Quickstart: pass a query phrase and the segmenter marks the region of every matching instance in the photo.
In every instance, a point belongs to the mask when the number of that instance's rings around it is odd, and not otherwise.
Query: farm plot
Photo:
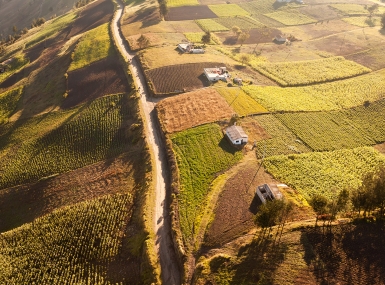
[[[295,154],[313,151],[301,141],[284,125],[275,117],[270,114],[265,115],[261,115],[248,118],[242,119],[241,123],[245,130],[249,135],[249,141],[257,141],[256,152],[258,158],[283,154]]]
[[[369,15],[369,13],[367,9],[366,10],[364,5],[354,4],[329,4],[329,6],[345,14],[346,15]]]
[[[230,30],[226,27],[217,22],[212,19],[199,19],[201,20],[196,20],[197,24],[203,29],[201,30],[213,32],[227,31]]]
[[[149,41],[149,43],[148,47],[155,47],[169,45],[173,45],[175,46],[180,43],[186,40],[185,36],[181,33],[173,33],[175,32],[169,33],[158,32],[156,33],[152,33],[144,34],[144,36],[146,36]],[[127,38],[126,38],[128,42],[130,47],[132,50],[136,50],[141,49],[137,41],[141,34],[136,34],[138,35],[131,36]]]
[[[225,87],[221,88],[217,88],[218,92],[224,97],[227,102],[235,111],[238,115],[242,116],[246,116],[250,114],[263,113],[268,111],[265,108],[259,104],[249,96],[242,90],[239,88],[228,88]]]
[[[109,268],[114,262],[123,263],[123,259],[117,258],[121,251],[122,239],[128,222],[132,215],[133,199],[130,194],[121,195],[107,196],[96,200],[80,203],[72,206],[59,209],[30,223],[0,235],[0,279],[0,283],[27,284],[52,284],[56,283],[67,284],[71,283],[84,284],[92,280],[92,284],[113,284],[108,280],[124,280],[124,273],[110,272]]]
[[[271,13],[266,14],[264,15],[275,20],[285,25],[290,26],[309,24],[317,22],[317,20],[303,14],[297,10],[292,9],[294,10],[289,10],[279,11]]]
[[[269,157],[264,160],[264,165],[267,171],[273,175],[275,179],[279,180],[297,190],[307,199],[311,198],[314,194],[322,194],[329,198],[333,198],[336,193],[343,189],[356,189],[361,185],[363,176],[368,173],[377,171],[379,167],[385,165],[385,157],[371,147],[363,147],[361,148],[338,150],[330,152],[317,152],[295,155],[283,156],[285,155]]]
[[[350,60],[354,61],[367,67],[373,70],[377,70],[385,68],[385,46],[381,45],[380,45],[367,50],[346,56],[347,59]]]
[[[338,17],[338,12],[334,9],[329,6],[330,5],[324,4],[326,5],[307,5],[303,7],[299,8],[299,11],[304,14],[310,17],[319,21],[325,21],[335,19],[339,18]]]
[[[274,28],[261,28],[259,29],[251,29],[249,32],[250,37],[245,41],[245,45],[246,44],[271,43],[273,38],[283,33],[279,30]],[[237,44],[237,37],[234,36],[233,33],[217,33],[216,35],[219,37],[224,45],[233,45]]]
[[[263,24],[252,18],[247,16],[239,16],[237,17],[223,17],[214,19],[214,21],[215,21],[224,26],[230,29],[234,26],[236,26],[243,30],[248,30],[256,28],[260,28],[264,26]]]
[[[237,162],[242,158],[242,152],[234,149],[224,137],[219,126],[214,124],[210,124],[176,133],[171,137],[178,164],[180,178],[179,211],[180,223],[182,232],[187,243],[192,237],[198,228],[200,215],[207,195],[209,190],[210,183],[214,180],[215,174],[228,168]]]
[[[168,0],[167,2],[167,6],[170,7],[175,7],[186,6],[195,5],[199,5],[199,2],[196,0]]]
[[[112,56],[91,64],[83,68],[72,71],[68,73],[68,94],[62,103],[61,107],[67,109],[77,105],[106,95],[129,92],[131,89],[127,82],[127,80],[121,67],[118,59],[116,56]]]
[[[180,131],[207,123],[214,122],[225,118],[230,119],[230,118],[234,112],[231,108],[215,89],[210,89],[207,88],[195,91],[162,100],[156,106],[158,117],[162,126],[162,129],[169,133]]]
[[[0,74],[0,84],[9,77],[20,69],[24,66],[29,63],[29,59],[21,55],[14,57],[9,64],[6,64],[7,68],[5,72],[1,73]]]
[[[203,72],[203,68],[211,68],[219,66],[223,66],[223,63],[211,62],[207,62],[205,63],[196,63],[176,65],[169,66],[148,70],[146,71],[146,75],[152,84],[154,93],[158,95],[162,94],[179,93],[184,91],[191,91],[194,89],[196,89],[209,86],[210,84]]]
[[[71,71],[88,65],[92,63],[107,57],[115,54],[115,51],[112,45],[109,33],[108,22],[88,32],[82,37],[80,41],[77,45],[72,57],[73,60],[68,70]]]
[[[170,6],[169,11],[165,17],[166,22],[167,21],[176,21],[191,20],[204,19],[217,18],[217,15],[206,5],[200,5],[198,6],[191,6],[175,7],[171,7]]]
[[[15,88],[2,93],[0,93],[0,125],[5,122],[7,121],[10,116],[14,111],[21,97],[23,90],[23,86],[17,88]]]
[[[361,105],[366,101],[375,101],[381,99],[385,93],[385,82],[383,79],[385,75],[385,71],[382,70],[364,75],[344,80],[328,83],[303,87],[292,87],[284,88],[276,87],[244,86],[243,90],[263,106],[270,111],[320,111],[337,110],[343,108],[349,108]]]
[[[236,4],[220,4],[216,5],[209,5],[208,7],[219,17],[227,17],[246,16],[250,16],[250,13],[246,11]]]
[[[361,27],[369,27],[380,26],[381,24],[381,18],[379,17],[372,17],[370,18],[366,16],[354,16],[356,17],[351,17],[343,18],[342,20],[350,24]]]
[[[87,106],[81,106],[77,109],[74,108],[66,112],[57,112],[51,115],[42,115],[28,120],[20,127],[18,123],[5,125],[0,131],[1,143],[0,154],[3,158],[0,163],[0,169],[2,176],[0,183],[0,189],[37,180],[44,177],[82,167],[117,155],[129,149],[132,139],[130,139],[126,128],[131,122],[129,101],[126,95],[114,95],[101,98],[92,102]],[[42,132],[43,127],[50,129],[47,133]]]
[[[337,80],[355,76],[370,72],[371,70],[352,61],[346,60],[342,57],[331,57],[316,60],[312,60],[291,62],[270,63],[266,62],[253,66],[261,73],[275,81],[282,86],[300,86]]]
[[[202,32],[198,32],[196,33],[184,33],[185,36],[188,41],[194,43],[202,43],[202,36],[206,33]],[[214,44],[218,44],[220,43],[215,41],[217,41],[217,38],[213,35],[211,35],[210,42],[209,44],[214,45]]]

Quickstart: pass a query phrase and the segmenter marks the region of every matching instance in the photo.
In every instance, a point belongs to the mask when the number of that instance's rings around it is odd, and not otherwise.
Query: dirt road
[[[131,62],[131,70],[135,81],[140,93],[142,107],[145,114],[145,120],[147,124],[146,129],[146,136],[155,161],[154,169],[156,176],[154,183],[156,193],[154,225],[154,229],[157,237],[156,245],[161,266],[161,276],[163,284],[172,285],[181,285],[180,274],[176,261],[171,236],[171,226],[166,199],[166,185],[168,176],[168,171],[165,147],[160,135],[160,131],[157,126],[154,107],[158,100],[149,96],[147,91],[145,77],[141,70],[138,60],[134,58],[135,53],[130,51],[123,40],[123,36],[120,27],[120,19],[123,13],[122,7],[122,3],[118,0],[119,7],[112,21],[113,27],[114,40],[121,48],[124,57]]]

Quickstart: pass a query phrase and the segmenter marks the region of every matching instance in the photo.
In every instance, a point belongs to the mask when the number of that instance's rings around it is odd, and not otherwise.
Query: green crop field
[[[18,123],[2,125],[0,129],[0,157],[4,158],[0,162],[0,170],[2,177],[0,184],[0,189],[36,180],[46,176],[67,171],[85,166],[118,154],[126,150],[130,142],[127,137],[126,130],[122,125],[127,123],[126,119],[129,114],[129,108],[125,102],[127,98],[123,95],[112,95],[95,100],[91,104],[64,112],[58,112],[48,115],[43,115],[28,120],[22,124]]]
[[[239,3],[238,5],[242,8],[250,13],[250,14],[255,15],[270,13],[271,13],[277,10],[273,6],[276,1],[274,0],[256,0],[258,1],[254,1]]]
[[[215,174],[226,169],[237,162],[242,158],[242,152],[233,148],[224,137],[219,126],[214,124],[208,124],[177,133],[172,136],[173,148],[176,154],[177,162],[179,169],[180,181],[179,208],[179,215],[182,232],[186,240],[190,239],[198,228],[197,220],[200,215],[202,206],[208,193],[210,183],[215,179]]]
[[[385,70],[382,70],[344,80],[316,85],[301,87],[290,87],[286,88],[276,87],[244,86],[243,89],[258,102],[270,111],[302,111],[337,110],[343,108],[349,108],[361,105],[366,101],[375,101],[381,99],[385,93],[385,81],[383,80],[385,75]]]
[[[122,246],[122,239],[126,225],[130,218],[132,213],[133,200],[130,194],[106,196],[96,200],[88,201],[59,209],[30,223],[0,235],[0,284],[119,284],[110,280],[118,277],[108,270],[112,264],[117,262],[119,252]]]
[[[8,120],[9,116],[13,113],[21,97],[23,91],[23,87],[20,87],[12,89],[0,94],[0,125]]]
[[[196,0],[168,0],[167,2],[167,6],[169,7],[173,7],[186,6],[199,5],[199,2]]]
[[[25,57],[22,55],[17,55],[19,56],[15,56],[12,61],[8,64],[5,72],[4,73],[0,73],[0,83],[4,81],[7,78],[16,72],[24,66],[29,63],[29,59]]]
[[[196,20],[196,23],[200,26],[202,30],[206,31],[215,32],[224,31],[226,31],[230,30],[226,27],[217,22],[212,19],[199,19],[201,20]]]
[[[236,4],[219,4],[217,5],[209,5],[209,8],[219,17],[227,17],[244,16],[248,16],[251,14],[250,13],[246,11]]]
[[[230,29],[234,26],[236,26],[243,30],[246,30],[256,28],[260,28],[264,26],[263,24],[252,18],[248,16],[239,16],[235,17],[223,17],[214,19],[215,21],[224,26]]]
[[[372,70],[352,61],[346,60],[343,57],[339,56],[337,57],[332,57],[315,60],[299,61],[294,62],[262,63],[254,67],[261,73],[275,81],[282,86],[291,86],[306,85],[331,81],[347,78],[370,72]]]
[[[365,9],[365,5],[355,4],[332,4],[328,5],[338,10],[347,15],[369,15],[369,13],[367,9]],[[381,14],[385,12],[385,7],[381,7],[381,5],[375,13],[376,14]]]
[[[101,59],[105,58],[115,53],[110,37],[109,32],[108,22],[86,33],[81,39],[72,55],[73,60],[69,68],[69,72],[70,71],[81,68]]]
[[[259,141],[256,148],[257,157],[259,158],[283,154],[292,154],[309,152],[313,151],[305,145],[285,126],[280,122],[277,118],[270,114],[267,115],[256,116],[252,118],[266,131],[270,138]]]
[[[284,10],[266,14],[264,15],[275,20],[285,25],[290,26],[297,25],[301,25],[315,23],[318,21],[314,19],[301,13],[297,10],[293,9],[289,10]]]
[[[206,33],[202,32],[196,32],[194,33],[184,33],[185,36],[189,42],[196,43],[202,43],[201,38],[202,40],[202,36]],[[215,45],[213,44],[218,44],[219,42],[216,36],[212,34],[211,37],[210,42],[209,44]]]
[[[217,91],[222,95],[232,108],[236,111],[239,116],[245,116],[251,114],[268,112],[265,108],[259,104],[249,96],[242,90],[239,88],[234,87],[232,88],[223,87],[221,88],[217,88]]]
[[[370,18],[366,16],[354,16],[356,17],[351,17],[343,18],[342,20],[350,24],[361,27],[367,27],[380,26],[381,24],[381,18],[379,17],[374,16]]]
[[[385,165],[385,157],[371,147],[363,147],[361,148],[338,150],[330,152],[316,152],[296,155],[280,156],[269,157],[265,159],[264,165],[268,172],[272,174],[278,180],[289,185],[298,191],[307,199],[311,198],[314,194],[321,194],[331,198],[342,189],[356,189],[361,185],[363,176],[367,173],[377,171],[379,167]]]

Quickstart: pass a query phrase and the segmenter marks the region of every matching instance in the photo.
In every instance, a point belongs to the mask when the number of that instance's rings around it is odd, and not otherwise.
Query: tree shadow
[[[233,155],[240,150],[231,145],[228,140],[224,137],[220,140],[220,141],[218,145],[224,151],[232,154]]]
[[[262,204],[262,202],[258,196],[258,195],[255,194],[251,203],[249,207],[249,211],[254,215],[257,213],[259,208]]]

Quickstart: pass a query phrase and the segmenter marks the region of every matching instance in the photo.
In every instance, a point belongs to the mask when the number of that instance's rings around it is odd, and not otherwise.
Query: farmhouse
[[[256,190],[256,193],[262,202],[262,203],[266,203],[267,201],[271,201],[275,199],[282,199],[282,193],[281,193],[276,185],[272,185],[264,184],[259,186],[258,186]]]
[[[204,72],[206,76],[209,81],[214,82],[221,80],[226,82],[228,80],[226,79],[230,77],[230,74],[227,72],[226,67],[221,67],[217,68],[204,68]]]
[[[199,47],[195,47],[192,43],[180,43],[179,45],[178,43],[178,48],[181,52],[186,53],[203,54],[205,52],[203,48]]]
[[[225,131],[225,134],[229,141],[235,146],[241,146],[247,143],[248,141],[248,136],[244,131],[241,126],[232,125],[234,126],[227,127]]]

